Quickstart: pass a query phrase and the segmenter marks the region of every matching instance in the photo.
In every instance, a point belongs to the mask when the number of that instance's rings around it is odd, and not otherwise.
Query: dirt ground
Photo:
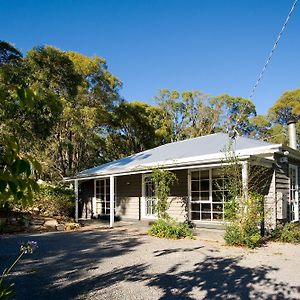
[[[16,299],[163,299],[300,299],[300,246],[276,243],[270,243],[266,246],[255,250],[249,250],[226,246],[221,242],[206,241],[201,239],[191,240],[172,240],[160,239],[141,234],[133,230],[127,230],[123,228],[107,229],[84,230],[75,232],[61,232],[37,234],[23,234],[0,237],[0,272],[18,255],[20,243],[30,240],[38,241],[39,247],[35,253],[26,255],[13,271],[11,278],[16,284]]]

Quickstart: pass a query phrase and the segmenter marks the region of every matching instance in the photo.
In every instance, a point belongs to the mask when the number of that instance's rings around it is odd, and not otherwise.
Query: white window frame
[[[194,172],[205,171],[209,171],[209,200],[207,201],[201,201],[198,203],[210,204],[211,204],[211,209],[214,202],[213,203],[212,176],[212,170],[215,169],[219,169],[222,167],[217,167],[215,168],[201,168],[189,169],[188,172],[188,217],[190,221],[202,223],[207,223],[211,224],[216,223],[224,223],[225,219],[224,218],[224,201],[221,203],[223,203],[223,207],[222,214],[223,216],[221,220],[214,220],[213,218],[213,214],[214,212],[212,208],[210,212],[211,216],[210,220],[192,220],[192,214],[191,210],[192,200],[192,178],[191,173]]]
[[[142,174],[142,190],[141,207],[141,219],[152,220],[156,220],[158,218],[157,215],[158,214],[151,215],[147,215],[146,212],[146,198],[145,183],[145,179],[153,176],[150,174]]]
[[[292,221],[291,217],[291,211],[290,209],[289,212],[289,220],[293,222],[295,222],[299,221],[299,192],[298,173],[298,167],[297,165],[289,164],[289,205],[291,205],[291,186],[290,170],[293,169],[294,169],[295,173],[295,193],[294,218]],[[290,207],[291,210],[291,206]]]
[[[110,194],[111,193],[107,194],[107,180],[109,180],[109,178],[100,178],[98,179],[94,179],[94,188],[93,207],[93,217],[97,217],[96,218],[101,215],[104,216],[109,216],[110,214],[111,213],[105,214],[103,214],[102,211],[102,204],[101,205],[101,210],[98,214],[96,210],[97,206],[97,198],[98,200],[97,196],[96,187],[97,181],[104,181],[104,194],[105,212],[106,212],[108,208],[106,206],[108,202],[110,205]],[[116,196],[114,202],[115,200],[114,211],[116,208]],[[102,201],[98,201],[98,202],[102,203]],[[116,190],[116,185],[115,188]]]

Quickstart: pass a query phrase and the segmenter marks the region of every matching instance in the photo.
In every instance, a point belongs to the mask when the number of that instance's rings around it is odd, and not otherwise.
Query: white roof
[[[98,176],[119,174],[150,169],[156,167],[165,167],[193,165],[210,162],[211,161],[220,161],[226,157],[226,151],[231,144],[237,156],[244,157],[252,155],[258,155],[264,153],[269,153],[278,150],[281,145],[242,137],[238,137],[233,141],[226,133],[216,133],[210,135],[189,139],[182,141],[170,143],[132,155],[128,157],[107,163],[78,173],[77,178]]]

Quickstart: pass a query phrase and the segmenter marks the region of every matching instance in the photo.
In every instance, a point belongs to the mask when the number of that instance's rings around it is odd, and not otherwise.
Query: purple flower
[[[28,253],[32,254],[34,250],[38,248],[37,243],[38,242],[33,241],[29,241],[26,243],[22,243],[20,249],[20,251],[26,254]]]

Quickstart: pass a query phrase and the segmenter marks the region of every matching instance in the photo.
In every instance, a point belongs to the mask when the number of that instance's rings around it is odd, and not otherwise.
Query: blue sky
[[[212,95],[227,93],[237,96],[249,97],[252,88],[294,0],[165,0],[56,0],[0,0],[1,17],[0,22],[0,39],[11,42],[25,53],[34,46],[47,44],[55,46],[63,50],[73,50],[90,56],[96,54],[106,59],[110,71],[121,79],[124,84],[120,94],[128,100],[140,100],[154,104],[153,98],[161,88],[184,90],[199,90]],[[259,113],[265,113],[284,91],[300,87],[300,3],[295,11],[269,67],[253,99]]]

